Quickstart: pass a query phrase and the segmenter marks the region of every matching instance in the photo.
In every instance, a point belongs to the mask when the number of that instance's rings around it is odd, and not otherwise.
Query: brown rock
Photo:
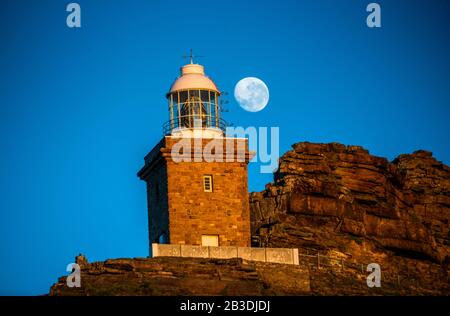
[[[368,258],[385,254],[391,259],[397,255],[410,259],[423,260],[428,264],[440,264],[446,272],[450,258],[450,168],[434,158],[431,152],[420,150],[410,154],[401,155],[391,162],[384,158],[373,156],[361,146],[347,146],[335,143],[325,144],[316,144],[303,142],[292,145],[293,150],[287,152],[280,158],[279,169],[274,175],[274,184],[262,192],[250,194],[253,240],[255,245],[299,247],[303,251],[329,251],[346,248],[354,248],[350,254],[355,257]],[[313,237],[305,238],[300,233],[307,229],[313,233]]]
[[[59,296],[82,295],[86,296],[105,295],[301,295],[310,294],[310,279],[307,267],[278,264],[247,262],[240,259],[219,260],[215,259],[157,257],[152,259],[137,258],[133,259],[116,259],[88,264],[81,271],[81,288],[70,288],[66,285],[65,278],[61,278],[51,287],[50,295]]]

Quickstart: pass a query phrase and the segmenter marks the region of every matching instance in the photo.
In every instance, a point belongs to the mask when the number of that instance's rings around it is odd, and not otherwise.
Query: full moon
[[[256,112],[260,111],[265,108],[269,100],[269,92],[268,88],[265,83],[261,80],[257,78],[253,77],[247,77],[240,80],[236,85],[234,91],[234,95],[236,100],[243,109],[250,112]]]

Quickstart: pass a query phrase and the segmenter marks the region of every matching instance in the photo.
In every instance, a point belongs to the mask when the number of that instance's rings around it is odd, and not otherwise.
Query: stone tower
[[[204,67],[191,62],[181,68],[181,74],[175,81],[166,95],[170,119],[163,125],[163,138],[144,158],[145,164],[138,173],[139,178],[145,181],[147,186],[148,217],[150,250],[152,243],[161,243],[218,246],[250,246],[250,222],[248,188],[247,165],[250,158],[247,138],[228,137],[224,134],[226,125],[220,116],[220,101],[221,93],[215,84],[204,72]]]

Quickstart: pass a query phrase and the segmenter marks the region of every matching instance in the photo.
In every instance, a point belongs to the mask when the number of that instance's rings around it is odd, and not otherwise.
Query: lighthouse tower
[[[248,143],[246,138],[226,137],[225,132],[226,125],[220,115],[220,102],[221,92],[213,81],[205,75],[204,66],[193,63],[191,56],[191,63],[181,67],[180,75],[171,86],[166,95],[168,103],[169,120],[163,125],[163,138],[144,158],[145,164],[138,173],[139,179],[146,181],[147,189],[149,235],[150,250],[152,243],[162,243],[213,246],[250,246],[250,223],[247,166],[251,156],[248,151]]]

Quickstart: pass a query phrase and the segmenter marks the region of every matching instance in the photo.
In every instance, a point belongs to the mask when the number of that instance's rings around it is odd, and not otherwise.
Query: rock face
[[[298,247],[304,252],[338,256],[350,261],[368,262],[381,262],[390,269],[404,269],[403,265],[417,265],[424,262],[438,273],[428,281],[444,277],[448,283],[448,265],[450,261],[450,168],[432,157],[431,153],[423,150],[400,156],[390,163],[387,159],[370,155],[368,151],[359,146],[346,146],[338,143],[320,144],[303,142],[296,144],[280,158],[279,169],[274,175],[274,183],[268,184],[263,192],[250,194],[253,240],[255,245],[278,247]],[[420,276],[420,269],[409,273]]]
[[[450,262],[450,237],[449,233],[450,207],[450,168],[433,158],[431,152],[419,151],[409,155],[401,155],[391,163],[384,158],[372,156],[368,151],[358,146],[347,146],[335,143],[327,144],[298,143],[280,159],[279,170],[274,174],[275,184],[269,184],[264,192],[251,194],[252,234],[264,238],[269,236],[269,245],[281,244],[272,238],[282,237],[297,237],[284,240],[291,246],[303,245],[302,229],[290,235],[288,222],[298,220],[302,227],[313,226],[335,233],[346,233],[352,236],[372,238],[387,248],[402,250],[428,257],[439,263]]]
[[[122,259],[117,259],[100,262],[88,263],[84,256],[77,256],[76,261],[81,267],[81,288],[70,288],[66,286],[66,277],[62,277],[51,287],[50,294],[54,296],[85,295],[89,296],[96,295],[231,295],[298,295],[310,293],[310,280],[307,267],[276,264],[245,262],[241,259],[209,259],[169,257]]]

